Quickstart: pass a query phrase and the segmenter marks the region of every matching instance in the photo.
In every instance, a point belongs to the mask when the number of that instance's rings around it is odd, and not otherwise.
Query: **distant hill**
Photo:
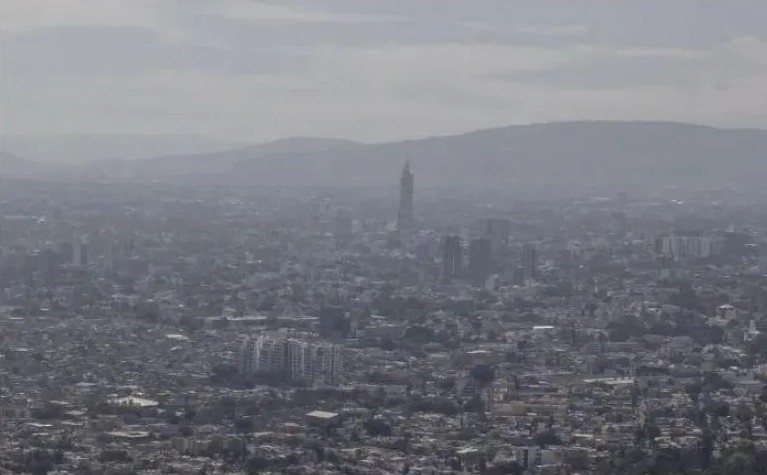
[[[767,179],[767,130],[726,130],[709,127],[665,122],[569,122],[488,129],[465,134],[357,147],[347,150],[271,156],[258,160],[241,159],[232,170],[231,178],[252,183],[311,184],[350,184],[383,185],[395,183],[403,162],[410,159],[418,184],[445,186],[456,185],[490,187],[590,186],[609,187],[679,186],[762,185]]]
[[[3,136],[3,148],[27,159],[52,163],[84,163],[97,160],[118,159],[132,160],[174,154],[189,154],[230,149],[239,146],[237,143],[183,134],[77,134],[40,136],[8,134]]]
[[[298,137],[291,137],[257,145],[248,149],[252,154],[262,156],[280,154],[313,153],[327,151],[352,150],[364,145],[362,143],[344,139],[322,138]]]
[[[40,164],[31,160],[19,157],[11,153],[3,151],[0,155],[0,175],[4,176],[13,175],[24,175],[36,173],[41,169]]]
[[[482,130],[464,134],[378,144],[367,144],[335,139],[293,138],[221,152],[166,156],[143,160],[109,160],[85,165],[75,172],[81,176],[94,177],[171,180],[202,184],[222,183],[261,186],[317,185],[322,186],[356,185],[395,186],[404,160],[411,160],[417,185],[552,190],[557,189],[661,187],[718,187],[727,185],[761,187],[767,182],[767,130],[727,129],[668,122],[622,122],[594,121],[525,125]]]
[[[123,176],[137,177],[169,178],[225,176],[232,171],[241,161],[256,161],[271,157],[286,155],[312,155],[310,154],[352,150],[364,145],[350,140],[296,137],[283,139],[247,147],[210,153],[201,153],[185,155],[170,155],[141,160],[105,160],[87,164],[88,174],[104,176],[117,173]]]

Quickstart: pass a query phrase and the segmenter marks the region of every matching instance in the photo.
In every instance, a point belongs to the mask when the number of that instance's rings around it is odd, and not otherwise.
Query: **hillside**
[[[574,122],[497,128],[458,135],[365,146],[342,151],[272,156],[257,160],[239,160],[230,176],[254,183],[349,184],[382,185],[394,183],[404,160],[411,160],[417,183],[441,186],[458,185],[491,187],[552,185],[573,187],[594,186],[606,187],[681,186],[715,186],[725,184],[751,185],[763,183],[767,177],[767,130],[726,130],[683,124],[655,122]]]
[[[116,158],[131,160],[169,155],[185,155],[194,153],[209,152],[234,148],[240,144],[216,139],[205,138],[193,135],[143,134],[89,134],[43,135],[42,136],[7,134],[3,136],[3,148],[29,160],[56,163],[83,163]]]
[[[3,151],[0,155],[0,175],[6,176],[9,175],[26,175],[35,173],[40,170],[41,166],[40,164],[34,161],[23,158],[11,153]]]
[[[546,186],[575,189],[594,187],[608,188],[717,187],[726,185],[760,187],[767,181],[767,131],[748,129],[736,130],[667,122],[618,122],[597,121],[524,125],[482,130],[464,134],[378,144],[367,144],[335,139],[293,138],[222,152],[167,156],[141,160],[104,160],[69,169],[68,175],[78,177],[170,180],[200,184],[227,184],[262,186],[316,185],[321,186],[395,186],[404,161],[410,159],[418,186],[453,186],[528,189],[541,189]]]
[[[171,155],[139,160],[105,160],[89,164],[87,175],[107,176],[118,174],[123,177],[128,177],[189,179],[219,176],[223,179],[230,172],[242,161],[251,161],[256,162],[271,157],[286,155],[310,155],[316,153],[333,152],[351,150],[364,145],[348,140],[297,137],[283,139],[247,147],[216,152],[181,155]]]

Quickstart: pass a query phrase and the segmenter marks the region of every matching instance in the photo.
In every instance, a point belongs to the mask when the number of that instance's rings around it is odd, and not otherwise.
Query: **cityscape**
[[[438,200],[421,202],[414,169],[405,161],[398,186],[394,175],[388,207],[376,193],[363,198],[334,191],[312,196],[275,190],[135,187],[129,184],[69,184],[8,180],[3,183],[2,287],[0,465],[11,472],[62,473],[732,473],[732,463],[759,463],[761,441],[767,439],[767,286],[767,246],[764,197],[722,192],[633,196],[625,192],[566,201],[518,201],[506,209],[481,197],[441,214]]]
[[[767,475],[767,0],[644,0],[632,2],[599,0],[3,0],[0,149],[0,475]]]

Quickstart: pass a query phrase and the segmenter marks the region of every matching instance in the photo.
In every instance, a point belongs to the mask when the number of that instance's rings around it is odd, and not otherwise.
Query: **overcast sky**
[[[306,0],[302,1],[196,0],[2,0],[2,125],[5,133],[38,134],[91,133],[190,133],[249,143],[289,136],[327,136],[376,141],[451,133],[507,124],[583,119],[663,119],[733,127],[767,127],[767,1],[763,0]]]

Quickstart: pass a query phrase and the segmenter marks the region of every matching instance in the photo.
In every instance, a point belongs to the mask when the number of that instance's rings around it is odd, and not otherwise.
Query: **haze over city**
[[[2,0],[0,109],[0,474],[162,475],[166,474],[413,475],[766,475],[767,462],[767,2],[695,0]]]

